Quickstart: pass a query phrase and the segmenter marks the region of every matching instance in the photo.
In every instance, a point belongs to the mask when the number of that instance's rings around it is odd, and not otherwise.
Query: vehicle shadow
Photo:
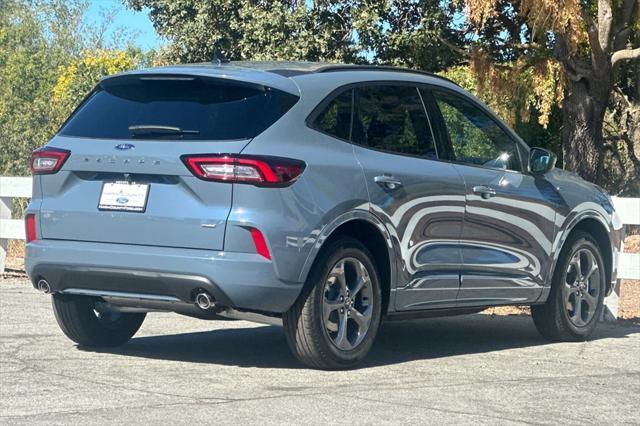
[[[510,349],[550,344],[539,335],[529,315],[496,316],[478,314],[455,317],[383,323],[371,352],[360,368],[395,364],[416,360],[493,352]],[[210,331],[134,338],[123,347],[97,350],[98,352],[153,359],[259,368],[304,368],[290,353],[281,328],[273,326],[246,328],[227,328]],[[640,333],[639,324],[611,324],[601,323],[592,340],[607,338],[623,338],[631,334]],[[89,348],[78,347],[82,351],[97,351]]]

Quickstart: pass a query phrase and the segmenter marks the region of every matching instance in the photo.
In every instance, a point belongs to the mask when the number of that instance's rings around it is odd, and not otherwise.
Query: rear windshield
[[[118,139],[225,140],[254,138],[275,122],[294,105],[299,97],[271,88],[234,84],[215,79],[195,77],[137,76],[133,77],[122,77],[102,82],[74,113],[60,131],[60,135],[93,138]]]

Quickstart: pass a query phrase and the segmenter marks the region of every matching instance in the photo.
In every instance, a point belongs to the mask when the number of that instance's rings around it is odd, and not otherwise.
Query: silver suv
[[[616,276],[616,260],[621,242],[621,226],[606,192],[572,174],[554,168],[555,156],[544,149],[531,148],[479,101],[445,78],[406,69],[309,63],[253,62],[174,66],[120,74],[102,80],[46,146],[33,152],[34,193],[26,215],[28,273],[36,289],[52,294],[54,312],[62,331],[82,346],[114,346],[126,343],[140,327],[148,311],[170,311],[205,319],[235,318],[282,324],[291,350],[305,365],[327,369],[351,368],[370,351],[381,320],[473,313],[495,305],[531,305],[534,322],[543,335],[554,340],[585,340],[593,331]]]

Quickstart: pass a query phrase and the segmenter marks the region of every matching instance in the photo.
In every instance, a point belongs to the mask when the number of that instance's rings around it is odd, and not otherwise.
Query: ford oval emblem
[[[129,150],[135,148],[135,145],[127,143],[122,143],[124,144],[119,144],[115,146],[115,149],[120,150]]]
[[[118,197],[116,200],[117,203],[122,204],[127,204],[129,201],[130,200],[126,197]]]

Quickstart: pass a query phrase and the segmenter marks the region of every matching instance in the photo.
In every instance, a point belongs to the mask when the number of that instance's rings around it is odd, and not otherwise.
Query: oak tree
[[[146,8],[157,32],[171,42],[163,53],[167,62],[193,62],[208,61],[216,54],[231,60],[299,60],[362,63],[399,64],[429,70],[440,70],[460,61],[460,56],[439,40],[446,40],[448,44],[458,44],[457,33],[448,26],[455,8],[434,0],[314,0],[284,0],[266,1],[244,0],[124,0],[130,7],[139,11]]]
[[[518,73],[524,68],[542,68],[544,76],[553,76],[553,66],[560,65],[561,75],[555,76],[556,85],[562,89],[554,98],[562,104],[562,140],[564,167],[579,174],[588,180],[607,186],[611,173],[607,168],[617,155],[622,171],[622,186],[631,192],[640,191],[639,134],[632,124],[640,102],[640,0],[516,0],[511,2],[502,0],[467,0],[459,3],[464,8],[477,36],[475,40],[475,62],[490,68],[494,66],[516,66]],[[618,134],[610,138],[605,128],[607,109],[618,102],[618,118],[627,124],[616,126]],[[622,147],[612,144],[610,139],[624,141]]]

